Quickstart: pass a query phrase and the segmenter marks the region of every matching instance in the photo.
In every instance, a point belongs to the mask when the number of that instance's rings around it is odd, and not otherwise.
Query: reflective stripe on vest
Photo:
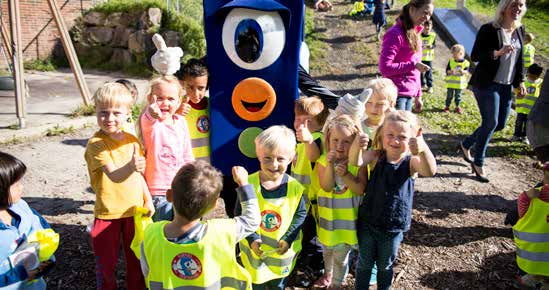
[[[188,244],[178,244],[168,241],[164,235],[164,228],[168,221],[153,223],[146,228],[143,243],[143,249],[149,268],[149,272],[146,278],[147,283],[151,289],[220,289],[226,287],[237,289],[246,289],[251,290],[251,279],[249,275],[236,261],[234,246],[236,242],[236,221],[227,219],[213,219],[206,222],[206,233],[199,242]]]
[[[445,79],[447,88],[458,89],[464,89],[467,87],[467,83],[468,73],[466,73],[462,75],[447,75]],[[470,65],[469,61],[464,59],[463,62],[456,62],[452,57],[449,62],[450,66],[450,70],[455,70],[453,69],[460,68],[466,70]]]
[[[528,114],[535,103],[540,94],[541,88],[543,82],[541,78],[540,78],[533,82],[527,79],[525,82],[526,92],[526,96],[522,98],[516,98],[516,113]]]
[[[262,257],[257,256],[252,250],[248,240],[244,239],[239,243],[242,263],[251,276],[253,284],[262,284],[271,280],[285,277],[289,275],[295,265],[297,255],[301,250],[301,233],[298,237],[290,246],[289,250],[285,253],[281,255],[276,252],[278,248],[278,241],[282,238],[289,228],[292,222],[295,213],[300,203],[304,188],[298,181],[288,175],[288,179],[286,196],[281,198],[281,204],[275,204],[263,198],[259,176],[259,172],[251,174],[248,178],[248,182],[254,186],[261,214],[261,225],[257,232],[263,242],[260,247],[264,254]]]
[[[202,157],[210,157],[210,148],[209,144],[210,138],[210,131],[209,106],[209,99],[208,101],[208,107],[204,109],[200,110],[195,109],[191,108],[190,112],[185,116],[189,130],[191,141],[193,156],[197,159],[202,159]]]
[[[534,61],[535,47],[531,44],[526,44],[524,47],[523,57],[524,63],[524,67],[527,68],[534,63]]]
[[[517,263],[520,269],[529,274],[549,276],[549,203],[543,201],[538,198],[533,198],[526,213],[518,221],[513,228],[514,238],[517,248]]]
[[[433,31],[426,36],[425,37],[422,33],[421,35],[422,45],[422,61],[432,61],[434,58],[434,48],[432,48],[433,45],[435,41],[436,35]],[[429,46],[431,48],[426,48]]]
[[[334,188],[331,192],[327,192],[320,188],[318,192],[318,214],[319,218],[317,231],[319,240],[323,245],[328,247],[335,246],[339,244],[347,244],[353,246],[358,243],[356,232],[356,221],[358,214],[358,210],[362,197],[356,195],[347,188],[342,188],[341,191],[336,193]],[[327,162],[325,153],[317,161],[318,165],[326,167]],[[348,170],[352,175],[357,176],[359,167],[349,165]]]
[[[246,289],[246,281],[240,281],[236,279],[229,277],[222,277],[220,281],[215,282],[215,283],[208,286],[200,287],[202,286],[181,286],[173,288],[164,288],[163,283],[159,282],[149,282],[150,290],[168,290],[166,289],[175,290],[217,290],[225,288],[242,289]]]

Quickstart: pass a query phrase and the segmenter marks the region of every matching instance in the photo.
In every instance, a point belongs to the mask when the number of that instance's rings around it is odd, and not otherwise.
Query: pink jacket
[[[145,179],[149,188],[151,195],[165,195],[166,191],[170,188],[172,180],[180,168],[188,162],[194,161],[189,132],[185,118],[177,115],[173,115],[174,121],[174,125],[167,125],[153,118],[147,110],[141,115],[140,122],[142,135],[146,151],[145,158],[146,158]]]
[[[394,26],[387,30],[383,38],[382,47],[379,63],[379,69],[383,77],[391,79],[397,87],[399,96],[403,96],[414,97],[421,96],[421,88],[420,73],[415,67],[416,63],[421,62],[422,54],[421,43],[419,45],[419,49],[416,53],[412,50],[406,38],[406,34],[401,25],[401,21],[398,19]],[[420,34],[423,26],[418,26],[414,29]],[[419,36],[418,41],[420,42]]]

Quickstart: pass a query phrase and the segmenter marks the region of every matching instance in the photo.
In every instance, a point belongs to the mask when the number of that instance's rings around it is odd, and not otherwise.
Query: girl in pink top
[[[417,98],[418,109],[421,110],[421,90],[420,73],[427,71],[429,67],[421,62],[422,50],[420,38],[420,34],[423,22],[430,19],[434,9],[433,0],[411,0],[409,3],[403,6],[401,13],[394,26],[387,30],[383,38],[381,54],[379,61],[379,69],[383,77],[391,79],[398,88],[398,96],[396,106],[396,110],[406,110],[411,111],[412,107],[412,98]]]
[[[189,162],[194,161],[188,128],[185,119],[174,113],[179,106],[183,90],[176,77],[170,76],[162,76],[152,80],[150,84],[151,88],[148,97],[149,105],[140,117],[140,128],[146,151],[145,157],[146,161],[145,179],[152,196],[156,211],[153,217],[153,221],[164,220],[171,220],[173,216],[172,205],[165,199],[166,192],[170,187],[173,178],[181,167]]]

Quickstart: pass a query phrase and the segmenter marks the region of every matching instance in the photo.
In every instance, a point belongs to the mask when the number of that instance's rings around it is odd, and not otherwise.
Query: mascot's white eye
[[[279,57],[285,45],[285,29],[283,21],[278,12],[263,11],[241,8],[234,8],[227,16],[223,25],[222,36],[223,46],[228,57],[237,65],[242,68],[250,70],[259,70],[267,67],[274,63]]]

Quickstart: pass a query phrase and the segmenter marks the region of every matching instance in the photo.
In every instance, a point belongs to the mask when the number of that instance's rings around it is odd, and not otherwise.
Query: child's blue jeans
[[[454,99],[456,107],[459,107],[462,97],[462,90],[460,89],[448,88],[447,91],[447,96],[445,104],[446,108],[449,108],[453,99]]]
[[[359,259],[356,277],[356,290],[368,289],[371,275],[374,264],[377,264],[377,289],[382,290],[390,289],[393,275],[393,264],[397,257],[398,249],[403,238],[403,232],[388,232],[376,229],[364,223],[359,222],[357,230],[359,247]]]
[[[173,207],[172,203],[169,202],[166,198],[166,196],[160,195],[153,195],[152,197],[154,206],[155,208],[155,212],[151,219],[155,222],[165,220],[169,221],[172,221],[174,216]]]

